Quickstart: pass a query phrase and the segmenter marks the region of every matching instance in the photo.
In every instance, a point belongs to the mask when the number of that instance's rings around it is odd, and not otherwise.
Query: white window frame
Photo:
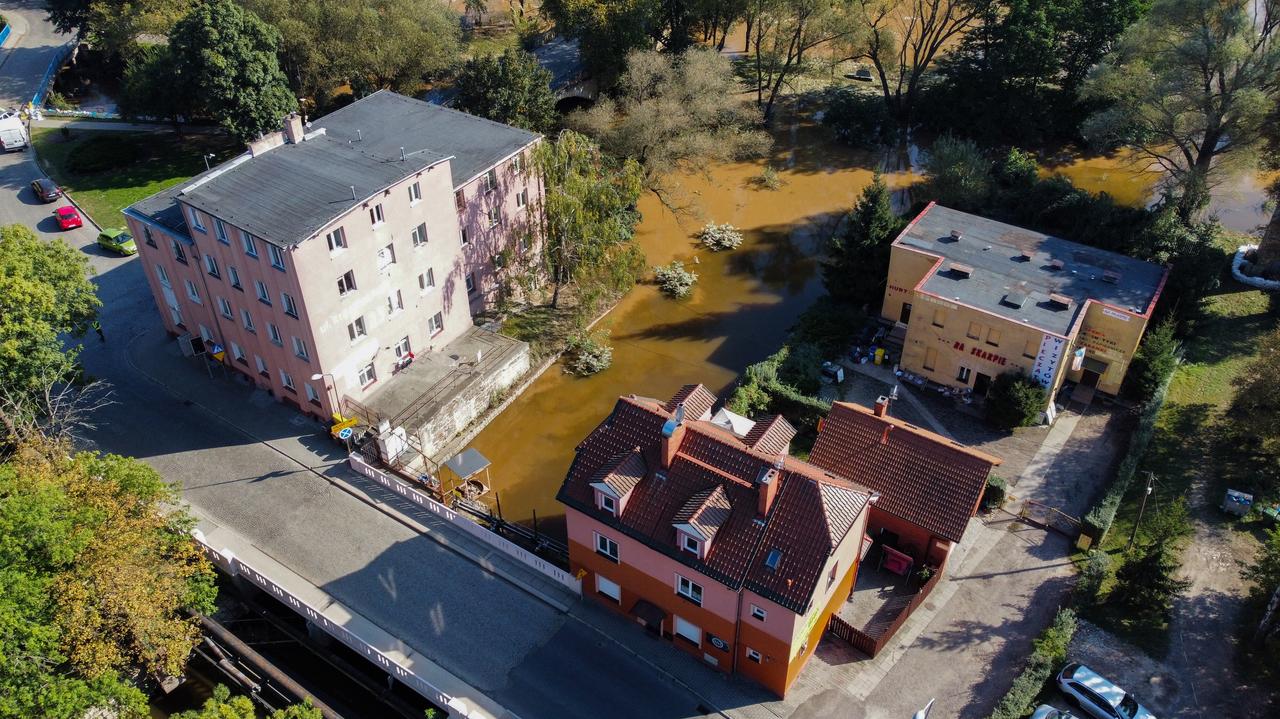
[[[467,294],[474,294],[477,290],[477,284],[474,271],[473,273],[468,273],[464,279],[464,284]]]
[[[408,186],[408,191],[411,207],[416,205],[421,202],[422,198],[420,184],[419,182],[415,181]]]
[[[675,574],[675,593],[698,606],[702,606],[703,591],[703,587],[695,582],[679,574]]]
[[[193,207],[188,207],[188,213],[192,223],[192,226],[203,233],[207,232],[206,228],[202,223],[200,219],[200,213]]]
[[[516,202],[517,208],[524,208],[528,203],[528,189],[524,187],[516,196]]]
[[[292,296],[287,293],[282,291],[281,294],[282,307],[285,314],[295,318],[299,317],[296,304]]]
[[[402,291],[396,288],[387,298],[387,312],[388,316],[392,316],[404,310]]]
[[[238,361],[242,362],[246,362],[246,356],[244,350],[235,341],[231,341],[230,346],[233,358]]]
[[[367,335],[367,328],[365,324],[363,316],[359,316],[354,319],[347,327],[349,334],[350,342],[355,343]]]
[[[381,274],[388,274],[396,263],[396,255],[394,247],[394,243],[388,243],[387,245],[379,249],[377,253],[377,257],[378,269]]]
[[[484,194],[488,194],[494,191],[497,187],[497,183],[498,181],[496,168],[491,168],[481,177],[481,189]]]
[[[961,364],[958,368],[957,377],[956,376],[957,381],[961,382],[967,385],[972,376],[972,369]]]
[[[761,653],[752,648],[748,647],[746,649],[746,658],[750,661],[757,663],[761,663],[762,659]]]
[[[700,647],[702,644],[702,629],[697,625],[676,615],[673,615],[673,633],[691,642]],[[696,634],[696,638],[690,634]]]
[[[309,383],[304,383],[304,389],[308,400],[313,403],[319,405],[321,402],[318,394],[314,387]]]
[[[418,224],[411,232],[411,245],[414,247],[418,247],[425,246],[428,241],[426,222]]]
[[[229,301],[218,295],[216,299],[218,304],[220,312],[226,319],[234,320],[234,311]]]
[[[602,534],[595,532],[595,549],[596,553],[609,559],[616,563],[620,561],[619,556],[619,547],[616,541]]]
[[[487,212],[488,228],[492,229],[498,226],[501,220],[501,215],[500,208],[495,206],[490,208]]]
[[[218,241],[222,242],[224,244],[230,244],[225,225],[220,219],[214,218],[215,235]]]
[[[382,205],[381,203],[376,203],[369,207],[369,214],[372,227],[379,227],[385,224],[385,216]]]
[[[282,336],[278,328],[274,323],[268,322],[267,325],[269,338],[272,343],[278,346],[283,346]]]
[[[255,280],[255,287],[258,301],[259,301],[266,305],[271,306],[272,302],[271,301],[270,292],[265,283],[260,280]]]
[[[597,593],[612,600],[617,603],[621,604],[621,588],[619,584],[597,573],[596,575],[596,589]]]
[[[337,281],[340,297],[345,297],[353,293],[357,288],[353,270],[349,270],[339,276]]]
[[[755,604],[750,604],[750,616],[754,619],[763,622],[767,620],[767,610]]]
[[[201,323],[199,326],[199,332],[202,339],[207,343],[213,343],[213,334],[211,330]]]
[[[617,501],[612,497],[603,493],[599,493],[597,505],[599,509],[605,511],[614,516],[617,516]]]
[[[340,226],[326,234],[326,242],[329,249],[330,253],[336,253],[347,248],[348,246],[344,228]]]
[[[418,279],[420,290],[423,295],[430,292],[435,288],[435,284],[433,268],[429,268],[423,273],[419,274]]]
[[[465,246],[465,245],[469,244],[469,240],[467,227],[460,227],[460,244]]]
[[[274,244],[268,244],[268,250],[271,264],[276,270],[285,271],[285,264],[282,250]]]
[[[189,300],[197,304],[202,304],[198,289],[192,280],[188,279],[185,282],[186,292]]]
[[[157,280],[163,288],[172,288],[170,280],[167,271],[162,265],[156,263],[155,267]]]
[[[243,286],[237,269],[232,265],[228,265],[227,269],[228,273],[228,281],[233,288],[243,291]]]
[[[693,553],[696,556],[701,557],[702,543],[699,539],[688,534],[682,534],[681,550]]]
[[[248,309],[241,309],[241,315],[243,327],[250,332],[256,333],[256,328],[253,320],[251,314]]]
[[[443,312],[438,312],[428,320],[428,327],[432,337],[436,336],[443,332]]]
[[[366,387],[377,381],[376,369],[371,361],[370,362],[359,370],[357,380],[360,387]]]
[[[393,352],[398,359],[402,359],[411,354],[411,346],[409,337],[405,336],[393,346]]]
[[[216,278],[221,278],[220,270],[216,260],[212,255],[206,253],[204,256],[205,271],[209,275]]]
[[[183,264],[187,264],[188,260],[187,259],[186,253],[181,244],[176,238],[170,238],[171,249],[174,256],[175,260]]]
[[[309,361],[309,354],[304,340],[296,336],[291,337],[293,347],[293,351],[296,357],[305,361]]]
[[[264,376],[269,376],[269,367],[260,355],[255,354],[255,365],[259,373]]]
[[[295,386],[291,375],[283,369],[280,369],[279,372],[282,386],[286,389],[296,391],[296,386]]]
[[[255,238],[249,233],[242,230],[241,233],[242,246],[246,255],[255,258],[259,257]]]

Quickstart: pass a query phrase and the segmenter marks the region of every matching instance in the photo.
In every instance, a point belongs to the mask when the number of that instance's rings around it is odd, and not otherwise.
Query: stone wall
[[[435,456],[457,435],[467,429],[469,425],[488,410],[495,395],[508,389],[530,370],[530,347],[524,343],[519,343],[520,347],[504,358],[501,364],[493,368],[443,405],[417,432],[422,451],[429,456]]]

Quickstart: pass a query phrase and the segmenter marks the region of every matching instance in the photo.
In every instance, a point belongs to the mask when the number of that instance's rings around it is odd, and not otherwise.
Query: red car
[[[83,222],[77,210],[71,206],[65,206],[57,209],[54,213],[62,230],[68,230],[83,227]]]

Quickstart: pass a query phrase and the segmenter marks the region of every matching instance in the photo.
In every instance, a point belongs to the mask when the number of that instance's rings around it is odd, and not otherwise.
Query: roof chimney
[[[889,408],[889,398],[881,394],[876,401],[874,407],[874,414],[878,417],[883,417],[886,415]]]
[[[780,474],[779,469],[775,466],[763,468],[757,482],[758,498],[757,513],[759,517],[766,517],[776,497],[780,480]]]
[[[292,112],[284,118],[283,132],[286,142],[290,144],[298,144],[304,140],[304,132],[302,119],[297,112]]]
[[[664,469],[669,469],[680,447],[685,429],[683,422],[685,409],[683,402],[677,406],[672,417],[665,422],[662,429],[661,450],[661,464]]]

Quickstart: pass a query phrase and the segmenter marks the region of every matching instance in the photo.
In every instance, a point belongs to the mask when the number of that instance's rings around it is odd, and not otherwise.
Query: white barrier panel
[[[364,476],[446,520],[480,540],[548,576],[581,596],[581,581],[566,571],[531,552],[499,536],[477,523],[442,504],[398,479],[371,466],[356,454],[350,454],[349,465]]]

